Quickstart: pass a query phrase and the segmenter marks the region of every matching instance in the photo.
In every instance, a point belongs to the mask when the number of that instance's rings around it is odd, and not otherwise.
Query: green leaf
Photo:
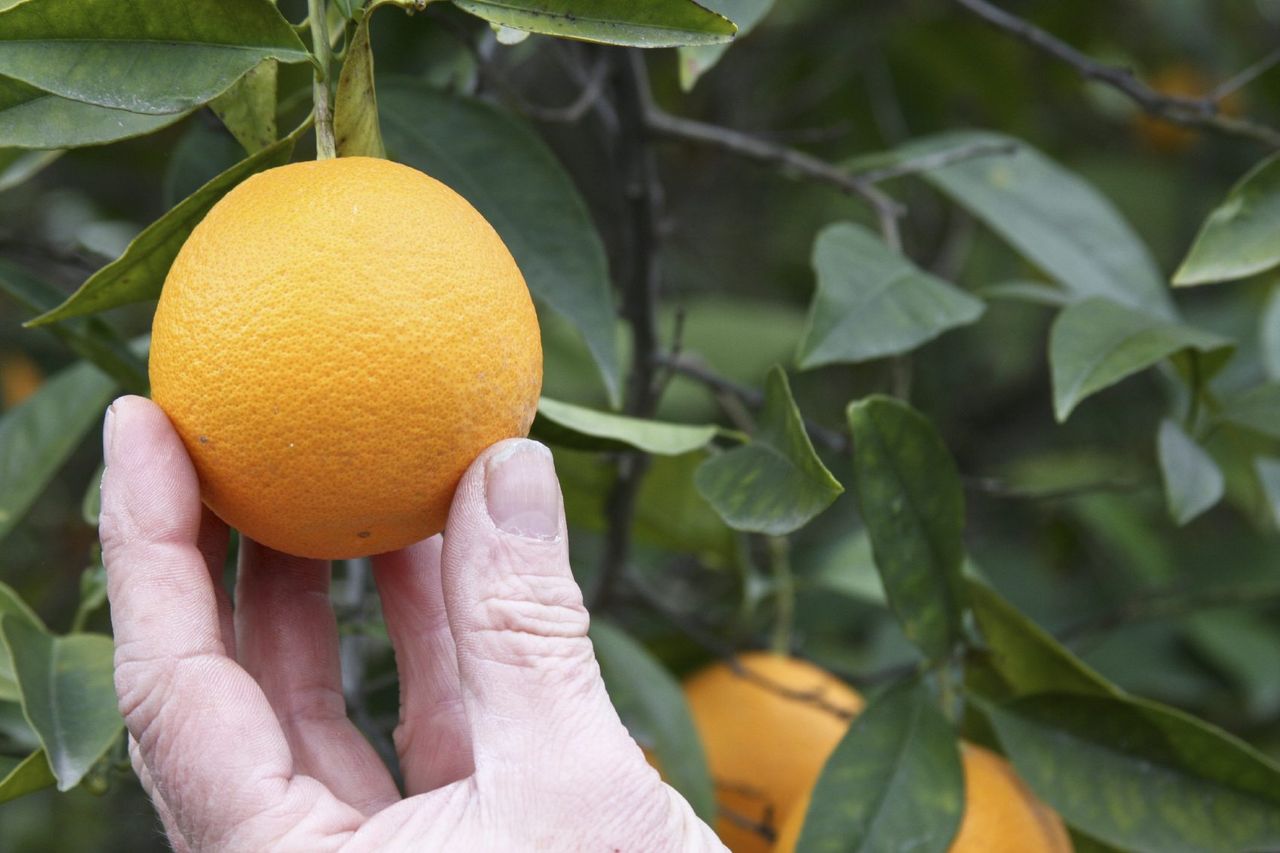
[[[116,389],[115,383],[91,364],[80,363],[58,373],[22,404],[0,417],[0,482],[5,486],[0,492],[0,540],[9,533],[85,435],[98,421]]]
[[[1280,287],[1272,290],[1261,316],[1259,334],[1260,356],[1267,378],[1273,381],[1280,380]]]
[[[933,659],[944,659],[963,637],[964,591],[960,575],[963,561],[964,496],[954,460],[929,420],[900,400],[878,395],[851,404],[846,411],[853,436],[855,489],[888,600],[908,639]]]
[[[1264,160],[1241,179],[1229,192],[1226,198],[1206,219],[1187,256],[1172,279],[1177,286],[1196,285],[1238,279],[1268,270],[1280,263],[1280,154]]]
[[[90,480],[81,503],[81,514],[85,523],[93,527],[98,527],[101,507],[101,482],[105,469],[105,464],[99,466]]]
[[[716,425],[686,425],[638,418],[597,411],[542,396],[539,402],[538,411],[531,433],[533,437],[550,444],[581,450],[615,450],[636,449],[652,454],[676,456],[706,447],[721,431]]]
[[[953,285],[922,271],[864,228],[851,223],[836,223],[821,230],[814,242],[812,262],[819,283],[799,349],[798,364],[803,369],[836,363],[854,363],[908,352],[949,329],[976,321],[985,309],[982,302]]]
[[[72,624],[72,634],[82,631],[89,618],[107,603],[108,598],[107,577],[105,566],[99,563],[88,567],[81,573],[79,587],[79,600]]]
[[[45,150],[29,151],[16,148],[0,148],[0,193],[22,184],[59,158],[65,152],[61,150]]]
[[[227,90],[208,104],[212,110],[250,155],[273,144],[278,138],[276,107],[278,64],[275,59],[268,59],[261,62],[243,75]]]
[[[1224,476],[1211,456],[1201,447],[1174,421],[1166,419],[1160,425],[1157,441],[1157,452],[1164,483],[1169,513],[1179,525],[1184,525],[1216,504],[1223,496],[1225,483]]]
[[[148,115],[100,106],[59,96],[31,86],[18,80],[0,76],[0,146],[27,149],[69,148],[103,144],[150,133],[179,121],[187,114],[180,112],[161,115]],[[0,52],[4,43],[0,39]]]
[[[773,367],[766,380],[765,397],[759,429],[750,443],[711,457],[699,467],[695,479],[697,490],[733,529],[779,536],[789,533],[801,527],[829,506],[844,489],[823,464],[815,452],[791,393],[786,375],[780,367]]]
[[[1056,319],[1050,333],[1049,353],[1056,419],[1064,422],[1075,407],[1091,395],[1155,364],[1165,358],[1187,349],[1210,352],[1232,346],[1226,338],[1101,298],[1093,298],[1067,306]]]
[[[1059,286],[1034,280],[1016,280],[997,283],[977,288],[974,295],[986,300],[1004,300],[1017,301],[1054,307],[1062,307],[1073,301],[1073,294]]]
[[[0,619],[7,615],[21,620],[34,627],[43,628],[43,623],[12,587],[0,582]],[[20,698],[10,658],[2,636],[0,636],[0,702],[17,702]]]
[[[0,73],[65,98],[136,113],[157,114],[184,113],[225,91],[236,79],[264,59],[274,58],[284,62],[302,62],[311,56],[290,25],[268,0],[221,0],[216,4],[185,0],[28,0],[0,13]]]
[[[172,208],[223,172],[241,162],[245,157],[244,148],[226,128],[218,126],[212,122],[200,120],[187,123],[168,157],[161,185],[161,199],[164,210]]]
[[[774,0],[698,0],[704,7],[732,21],[737,27],[736,41],[750,32],[774,5]],[[680,84],[682,89],[687,92],[695,85],[698,79],[718,62],[730,45],[723,44],[683,47],[678,49]]]
[[[0,757],[0,787],[0,803],[4,803],[51,786],[56,782],[44,750],[39,749],[20,761]]]
[[[685,697],[678,682],[645,648],[624,632],[607,621],[597,619],[592,622],[590,634],[602,676],[611,699],[620,716],[634,735],[652,749],[661,767],[664,778],[686,798],[698,816],[712,823],[717,813],[715,795],[704,752]]]
[[[615,0],[453,0],[456,6],[491,23],[531,32],[610,44],[652,48],[714,44],[729,41],[737,31],[732,22],[690,0],[646,0],[642,3],[620,3]]]
[[[852,853],[856,851],[947,851],[961,821],[964,808],[964,775],[955,735],[929,694],[919,684],[909,683],[893,688],[869,704],[854,721],[827,761],[815,786],[797,847],[798,853]]]
[[[950,132],[905,146],[911,156],[967,144],[1016,144],[1016,154],[974,158],[922,173],[922,177],[982,221],[1011,246],[1078,298],[1100,296],[1171,319],[1175,313],[1165,282],[1145,245],[1108,199],[1086,181],[1019,140],[993,132]]]
[[[123,721],[119,714],[113,682],[113,644],[110,637],[94,634],[74,634],[63,637],[55,637],[13,616],[0,617],[0,632],[9,648],[26,718],[39,737],[61,792],[74,787],[105,751],[112,745],[123,729]]]
[[[1280,459],[1264,457],[1257,457],[1254,461],[1255,472],[1264,497],[1271,510],[1271,515],[1275,525],[1280,528]]]
[[[508,246],[535,297],[574,324],[584,338],[601,373],[611,401],[617,403],[620,384],[616,337],[616,315],[604,248],[583,199],[553,154],[529,126],[492,104],[447,94],[415,80],[384,80],[379,93],[384,141],[392,158],[416,167],[458,191],[488,219]]]
[[[1185,632],[1198,657],[1208,661],[1211,666],[1239,688],[1245,699],[1245,710],[1252,719],[1260,721],[1273,718],[1280,709],[1280,633],[1269,619],[1240,608],[1198,613],[1188,618]]]
[[[386,152],[380,129],[377,99],[374,82],[374,59],[369,36],[369,21],[379,4],[374,3],[364,14],[348,47],[339,78],[334,108],[334,132],[338,156],[363,156],[386,158]]]
[[[1122,849],[1158,853],[1260,849],[1280,847],[1280,768],[1237,739],[1186,714],[1147,701],[1117,697],[1051,693],[1023,698],[1003,706],[981,704],[1019,775],[1074,827]]]
[[[1280,439],[1280,383],[1266,383],[1228,397],[1222,401],[1222,406],[1217,415],[1217,420],[1249,429],[1271,438]]]
[[[168,270],[190,233],[217,201],[252,174],[287,163],[295,144],[312,123],[310,118],[288,136],[240,162],[211,180],[141,232],[129,245],[121,256],[95,273],[62,304],[25,324],[36,326],[94,313],[118,306],[157,298]]]
[[[126,390],[133,393],[145,394],[149,386],[146,364],[106,322],[98,318],[74,320],[48,327],[48,331],[74,352],[94,364]],[[63,296],[58,290],[29,274],[24,268],[0,259],[0,291],[10,296],[21,306],[35,315],[50,310],[62,300]]]

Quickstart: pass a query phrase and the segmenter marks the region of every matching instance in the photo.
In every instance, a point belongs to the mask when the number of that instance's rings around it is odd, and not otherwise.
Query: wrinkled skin
[[[606,695],[587,633],[588,617],[569,568],[561,497],[549,453],[535,442],[515,440],[497,444],[473,464],[458,489],[444,536],[372,560],[401,680],[401,714],[394,738],[407,791],[402,795],[377,755],[346,716],[340,678],[337,629],[328,594],[329,570],[323,562],[293,558],[245,540],[241,550],[234,609],[220,582],[228,531],[201,503],[194,468],[164,414],[148,400],[128,396],[117,401],[107,416],[101,530],[116,640],[116,686],[130,735],[133,763],[178,851],[720,851],[725,849],[676,792],[661,782],[620,722]]]

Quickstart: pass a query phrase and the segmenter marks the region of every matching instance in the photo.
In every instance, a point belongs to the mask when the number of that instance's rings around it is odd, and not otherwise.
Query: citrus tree
[[[1274,4],[928,1],[915,4],[693,0],[280,0],[0,0],[0,804],[0,849],[140,849],[161,843],[130,769],[116,700],[96,526],[101,455],[94,435],[113,396],[147,392],[150,316],[178,250],[218,201],[250,176],[296,160],[360,156],[404,162],[452,187],[491,222],[517,262],[538,308],[545,382],[531,434],[554,449],[598,661],[618,712],[661,772],[735,850],[1256,850],[1280,848],[1280,290],[1280,137]],[[396,705],[394,664],[363,559],[335,565],[346,698],[353,720],[388,760]]]

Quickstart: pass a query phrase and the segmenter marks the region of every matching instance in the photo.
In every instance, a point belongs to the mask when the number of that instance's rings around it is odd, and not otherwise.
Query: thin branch
[[[1207,97],[1216,102],[1220,102],[1251,83],[1271,68],[1280,63],[1280,48],[1276,48],[1259,60],[1242,70],[1214,88]]]
[[[1176,124],[1215,130],[1222,133],[1255,140],[1273,148],[1280,148],[1280,130],[1244,119],[1232,118],[1221,113],[1219,100],[1213,93],[1204,97],[1191,97],[1166,94],[1156,91],[1137,77],[1131,69],[1099,62],[1035,25],[984,0],[954,0],[957,4],[993,26],[1006,32],[1046,54],[1074,68],[1082,77],[1105,84],[1123,93],[1147,112]]]
[[[933,152],[892,165],[859,173],[860,177],[873,184],[898,177],[932,171],[960,162],[993,155],[1006,155],[1016,152],[1018,145],[1013,142],[998,142],[980,141]]]
[[[309,18],[315,57],[317,64],[314,75],[313,92],[315,111],[315,128],[317,159],[331,159],[336,157],[330,91],[330,77],[332,69],[331,43],[329,37],[326,14],[328,4],[313,0],[308,0]]]
[[[533,104],[522,99],[520,105],[521,111],[539,121],[558,123],[574,123],[583,117],[603,97],[609,76],[609,60],[603,53],[592,66],[581,85],[579,93],[571,103],[562,107],[547,107]]]

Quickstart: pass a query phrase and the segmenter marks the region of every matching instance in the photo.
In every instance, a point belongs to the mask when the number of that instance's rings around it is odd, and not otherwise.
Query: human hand
[[[328,595],[329,567],[321,561],[291,557],[243,540],[234,607],[220,584],[229,531],[201,502],[196,474],[180,441],[161,409],[141,397],[115,401],[106,418],[101,533],[116,642],[116,687],[130,736],[132,761],[176,849],[183,851],[369,850],[492,851],[692,851],[725,849],[679,794],[661,782],[620,722],[606,694],[587,634],[588,616],[570,571],[561,496],[549,453],[537,443],[514,439],[491,447],[471,466],[457,490],[445,535],[372,560],[401,680],[402,709],[394,738],[408,796],[402,796],[378,756],[346,716],[339,666],[337,626]]]

